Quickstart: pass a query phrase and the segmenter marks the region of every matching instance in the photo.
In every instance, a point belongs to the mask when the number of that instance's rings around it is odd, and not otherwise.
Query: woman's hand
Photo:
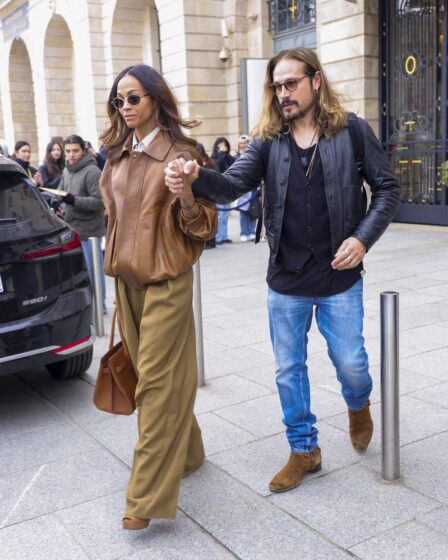
[[[44,184],[42,176],[40,172],[38,171],[34,174],[33,179],[34,183],[38,186],[44,186]]]
[[[177,182],[173,185],[168,184],[166,179],[165,181],[170,191],[175,194],[180,198],[182,212],[186,218],[194,218],[198,216],[201,211],[194,198],[191,187],[192,181],[190,181],[190,177],[185,173],[185,167],[190,168],[190,163],[194,166],[194,162],[186,162],[183,158],[179,158],[169,163],[165,171],[165,174],[169,170],[177,175],[177,179],[181,182]]]

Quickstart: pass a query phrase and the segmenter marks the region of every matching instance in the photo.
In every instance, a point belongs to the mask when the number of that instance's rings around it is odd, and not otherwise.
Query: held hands
[[[182,210],[185,217],[190,218],[194,218],[198,216],[200,212],[200,208],[196,203],[191,188],[192,178],[195,162],[185,162],[184,158],[179,158],[167,164],[169,165],[165,170],[166,175],[165,182],[170,191],[175,195],[179,196]],[[174,181],[173,185],[168,179],[168,172],[173,175],[172,180]],[[191,172],[191,175],[186,171]]]
[[[200,167],[196,160],[190,160],[186,162],[183,157],[178,159],[171,161],[165,169],[165,183],[170,192],[181,197],[192,193],[191,188],[192,183],[198,178]]]
[[[363,242],[354,237],[350,237],[343,241],[336,254],[331,264],[332,268],[335,270],[345,270],[355,268],[364,258],[366,251],[366,247]]]

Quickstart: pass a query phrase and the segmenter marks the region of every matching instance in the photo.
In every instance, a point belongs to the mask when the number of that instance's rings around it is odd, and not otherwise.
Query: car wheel
[[[62,361],[49,364],[46,367],[50,374],[55,378],[62,379],[67,378],[78,377],[84,373],[91,364],[93,356],[93,348],[91,348],[85,352]]]

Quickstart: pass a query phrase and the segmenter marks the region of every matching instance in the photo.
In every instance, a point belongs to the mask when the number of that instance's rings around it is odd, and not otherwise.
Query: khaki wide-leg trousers
[[[192,308],[192,270],[175,279],[163,281],[139,290],[131,288],[118,278],[116,282],[116,296],[118,312],[127,346],[138,377],[136,396],[139,436],[135,449],[131,476],[127,491],[127,514],[145,518],[175,518],[181,479],[198,468],[205,458],[200,429],[193,413],[197,384],[197,372],[194,323]]]

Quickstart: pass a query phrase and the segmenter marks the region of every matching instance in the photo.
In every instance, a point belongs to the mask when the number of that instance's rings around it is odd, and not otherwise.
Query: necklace
[[[299,155],[302,167],[307,168],[308,167],[310,163],[308,159],[308,154],[311,147],[317,134],[317,129],[316,129],[308,147],[308,148],[304,149],[300,148],[300,147],[296,141],[293,134],[292,134],[294,142],[298,150]],[[314,154],[316,149],[315,147],[313,154],[312,159],[314,159]],[[302,150],[304,150],[304,154],[303,155]],[[316,145],[317,147],[317,142]]]
[[[318,138],[314,148],[313,154],[311,158],[311,160],[305,174],[308,179],[311,175],[312,170],[315,157],[318,145],[318,143],[319,139]]]

